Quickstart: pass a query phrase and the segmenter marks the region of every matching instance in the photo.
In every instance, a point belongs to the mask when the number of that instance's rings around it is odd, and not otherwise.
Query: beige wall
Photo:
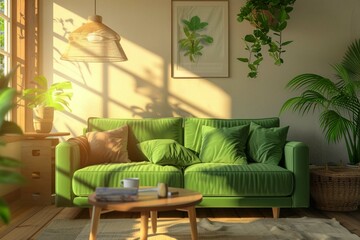
[[[340,61],[345,49],[352,40],[360,36],[360,1],[356,0],[339,1],[335,0],[298,0],[284,35],[287,40],[294,40],[294,43],[288,46],[284,65],[280,67],[274,66],[268,58],[263,62],[258,79],[247,79],[247,67],[235,59],[245,53],[241,37],[253,30],[249,24],[236,22],[236,16],[244,1],[229,0],[230,52],[230,77],[211,79],[174,79],[170,78],[171,48],[171,0],[97,0],[97,13],[103,16],[103,21],[121,35],[122,39],[121,43],[129,59],[126,63],[98,64],[73,63],[60,60],[60,52],[64,50],[67,34],[84,23],[88,15],[94,14],[94,2],[89,0],[40,0],[40,47],[41,57],[40,72],[53,81],[69,80],[73,83],[75,95],[72,104],[73,112],[55,113],[55,131],[70,131],[73,136],[81,133],[88,117],[92,116],[136,118],[166,116],[187,116],[233,118],[250,118],[278,116],[281,105],[289,97],[295,95],[283,89],[287,82],[298,73],[312,72],[331,77],[332,71],[329,65]],[[289,112],[280,116],[282,125],[290,125],[289,138],[304,141],[310,146],[311,162],[346,160],[346,153],[343,145],[327,145],[318,126],[317,116],[302,117]]]

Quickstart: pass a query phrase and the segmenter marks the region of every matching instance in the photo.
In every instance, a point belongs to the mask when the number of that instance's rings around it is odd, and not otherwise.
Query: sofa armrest
[[[307,145],[301,142],[290,141],[286,143],[284,151],[285,159],[285,168],[289,170],[294,173],[294,179],[295,183],[293,195],[293,207],[308,207],[310,198],[309,173],[309,150]]]
[[[55,154],[55,194],[56,192],[55,202],[56,206],[61,207],[68,207],[73,206],[73,200],[74,196],[72,188],[72,180],[74,172],[81,167],[81,162],[80,149],[79,144],[73,141],[60,142],[56,147]]]

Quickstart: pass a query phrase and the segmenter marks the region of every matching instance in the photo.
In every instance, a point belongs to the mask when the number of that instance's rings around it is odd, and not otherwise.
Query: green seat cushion
[[[157,184],[161,182],[166,183],[171,187],[183,187],[183,175],[181,170],[173,166],[162,166],[150,163],[151,162],[134,162],[130,163],[125,163],[103,164],[89,166],[78,170],[75,173],[72,181],[74,194],[78,196],[86,196],[95,191],[96,187],[120,187],[120,181],[125,178],[136,177],[140,178],[140,186],[157,186]]]
[[[241,196],[254,197],[261,196],[276,197],[289,196],[293,193],[294,185],[294,178],[293,173],[281,167],[269,164],[253,163],[245,165],[241,165],[218,163],[204,163],[193,165],[185,169],[184,176],[184,188],[200,192],[205,196]]]
[[[247,148],[249,157],[256,162],[269,164],[278,165],[281,160],[283,155],[283,151],[286,141],[288,131],[289,127],[280,127],[266,128],[252,122],[250,126],[250,134]]]
[[[202,162],[224,163],[237,164],[247,164],[247,160],[245,152],[245,149],[249,131],[249,125],[243,125],[229,128],[216,128],[208,126],[202,126],[202,146],[200,152],[200,158]]]
[[[188,149],[183,146],[176,141],[171,139],[153,139],[155,140],[150,140],[139,143],[138,146],[140,149],[148,159],[151,163],[162,165],[172,165],[182,167],[186,167],[201,162],[199,158],[197,157],[195,153]]]
[[[264,127],[279,127],[279,118],[275,117],[271,118],[253,119],[224,119],[202,118],[196,118],[190,117],[188,118],[184,118],[184,146],[194,151],[199,154],[201,149],[202,141],[202,126],[209,126],[217,128],[226,128],[249,124],[252,122],[259,124]]]
[[[183,118],[156,118],[134,119],[101,118],[88,118],[88,124],[87,131],[105,131],[115,129],[128,124],[128,143],[127,141],[129,159],[132,161],[146,161],[147,159],[138,148],[137,144],[141,142],[153,139],[172,139],[176,141],[181,144],[183,144]]]

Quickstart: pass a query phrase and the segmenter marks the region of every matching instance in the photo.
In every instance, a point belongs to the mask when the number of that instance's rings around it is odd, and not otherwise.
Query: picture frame
[[[210,1],[196,1],[172,0],[172,33],[171,42],[172,40],[171,72],[172,78],[220,78],[229,77],[229,37],[228,0]]]

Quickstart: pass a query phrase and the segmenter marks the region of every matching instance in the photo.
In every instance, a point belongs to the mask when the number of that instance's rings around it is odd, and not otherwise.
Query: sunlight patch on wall
[[[230,118],[232,113],[231,111],[232,105],[232,100],[228,93],[218,87],[213,81],[226,81],[229,79],[219,79],[215,80],[205,79],[171,79],[169,86],[169,90],[171,94],[170,98],[172,103],[180,102],[183,109],[187,112],[192,113],[192,115],[199,117],[209,117]]]

